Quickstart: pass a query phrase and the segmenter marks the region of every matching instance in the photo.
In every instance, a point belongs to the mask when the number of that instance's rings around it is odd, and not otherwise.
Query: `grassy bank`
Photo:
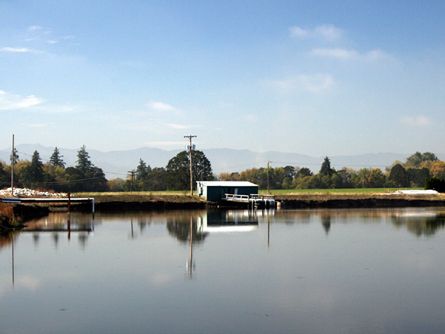
[[[345,188],[343,189],[280,189],[270,190],[270,194],[275,195],[361,195],[384,194],[388,194],[393,193],[398,190],[405,190],[409,189],[411,190],[422,189],[420,188]],[[267,190],[260,190],[260,193],[265,195],[268,194]]]
[[[179,191],[161,191],[157,192],[91,192],[75,193],[71,195],[74,197],[95,197],[96,203],[100,203],[113,201],[126,202],[143,202],[164,201],[180,203],[193,202],[199,202],[203,201],[197,196],[190,196],[189,192]]]
[[[163,191],[161,192],[94,192],[78,193],[72,194],[72,196],[79,197],[91,197],[95,198],[96,208],[98,210],[108,211],[127,210],[154,210],[177,209],[194,209],[205,208],[206,202],[197,196],[191,196],[188,192],[180,191]]]

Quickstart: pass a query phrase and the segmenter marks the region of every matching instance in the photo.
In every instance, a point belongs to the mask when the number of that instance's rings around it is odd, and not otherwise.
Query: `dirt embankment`
[[[445,194],[430,196],[396,195],[392,194],[350,194],[346,195],[332,194],[302,194],[300,195],[283,195],[275,196],[275,199],[280,202],[282,208],[375,208],[418,207],[445,206]]]
[[[95,199],[95,207],[97,211],[139,210],[147,210],[186,209],[201,209],[206,207],[206,202],[198,197],[194,196],[179,194],[165,194],[135,193],[80,193],[72,195],[78,197],[91,197]],[[88,204],[81,205],[84,210],[90,209]]]
[[[9,229],[19,227],[27,220],[38,217],[44,216],[48,214],[50,208],[36,205],[17,205],[2,203],[0,203],[0,230],[5,229]]]

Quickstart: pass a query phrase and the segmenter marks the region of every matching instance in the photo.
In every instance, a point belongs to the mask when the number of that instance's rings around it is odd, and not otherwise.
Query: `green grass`
[[[85,192],[75,193],[71,196],[81,197],[85,197],[106,196],[119,196],[123,197],[128,196],[186,196],[191,193],[188,191],[136,191],[132,192]]]
[[[326,195],[329,194],[335,195],[350,194],[365,194],[386,193],[390,193],[398,190],[407,189],[423,189],[421,188],[347,188],[343,189],[282,189],[272,190],[269,192],[273,195],[302,195],[309,194],[307,195],[320,194]],[[260,194],[267,194],[267,190],[260,190]]]
[[[374,194],[389,193],[403,189],[422,189],[420,188],[347,188],[345,189],[277,189],[269,191],[273,195],[313,195],[318,194],[327,195],[358,194],[356,195],[365,194]],[[162,197],[166,197],[170,196],[175,197],[184,197],[189,196],[190,192],[188,191],[136,191],[134,192],[88,192],[72,194],[72,196],[81,197],[131,197],[148,196],[155,197],[157,196]],[[267,190],[261,189],[259,194],[268,194]],[[196,190],[194,194],[196,197]]]

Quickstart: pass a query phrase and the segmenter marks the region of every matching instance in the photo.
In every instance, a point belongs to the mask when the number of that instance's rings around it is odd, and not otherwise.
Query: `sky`
[[[181,149],[187,144],[184,135],[195,134],[197,148],[235,148],[259,151],[281,151],[323,156],[386,152],[409,153],[420,151],[444,152],[445,132],[445,6],[445,1],[362,1],[358,0],[326,1],[239,1],[164,1],[0,0],[0,148],[9,148],[13,132],[18,144],[32,143],[69,148],[86,147],[105,151],[129,149],[147,146],[168,149]]]

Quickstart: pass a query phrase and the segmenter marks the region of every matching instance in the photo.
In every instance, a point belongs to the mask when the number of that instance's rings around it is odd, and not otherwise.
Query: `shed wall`
[[[209,201],[215,202],[219,201],[224,197],[226,193],[230,194],[247,195],[254,194],[258,194],[258,187],[253,186],[249,187],[228,187],[212,186],[208,186],[203,188],[203,196]]]

